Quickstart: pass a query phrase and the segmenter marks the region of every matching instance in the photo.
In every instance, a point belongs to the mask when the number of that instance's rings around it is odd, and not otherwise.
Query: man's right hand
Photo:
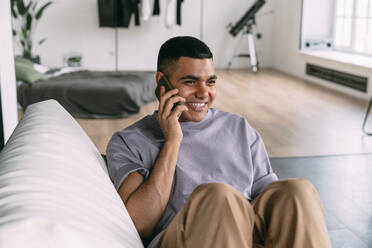
[[[144,238],[151,237],[156,226],[164,212],[168,203],[172,187],[179,150],[183,136],[182,130],[178,118],[188,108],[184,105],[177,105],[172,112],[173,103],[180,102],[182,103],[186,101],[183,97],[177,96],[171,97],[179,92],[175,89],[165,93],[164,87],[162,87],[160,93],[159,108],[157,118],[162,130],[166,141],[160,152],[150,175],[147,180],[138,172],[131,173],[123,182],[119,189],[119,194],[124,202],[128,212],[131,217],[140,236]]]
[[[160,94],[159,107],[157,117],[157,119],[162,130],[164,135],[165,141],[172,142],[181,142],[183,137],[182,130],[178,120],[181,115],[183,111],[187,111],[189,109],[185,105],[181,104],[176,106],[172,112],[172,109],[174,104],[178,102],[185,103],[185,98],[175,95],[178,93],[178,89],[174,89],[167,92],[165,92],[165,88],[161,85]]]
[[[154,231],[156,225],[159,221],[167,206],[172,189],[172,185],[175,172],[178,155],[179,150],[183,136],[181,127],[178,118],[187,108],[185,105],[177,105],[172,112],[173,104],[177,102],[185,103],[185,98],[178,96],[171,97],[179,92],[175,89],[165,93],[165,88],[161,86],[160,93],[159,109],[157,119],[164,134],[165,142],[157,158],[151,173],[147,180],[138,172],[131,173],[123,182],[119,189],[119,193],[136,228],[141,237],[146,238],[151,237]]]

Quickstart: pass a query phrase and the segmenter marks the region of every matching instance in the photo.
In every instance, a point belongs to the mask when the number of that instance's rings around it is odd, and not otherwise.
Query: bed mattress
[[[73,117],[98,119],[107,118],[123,118],[138,113],[141,107],[146,104],[155,101],[156,97],[154,93],[156,87],[155,76],[155,72],[143,71],[121,71],[117,72],[111,71],[85,71],[77,71],[29,84],[24,83],[18,86],[17,91],[19,104],[25,109],[31,104],[50,99],[56,99]]]

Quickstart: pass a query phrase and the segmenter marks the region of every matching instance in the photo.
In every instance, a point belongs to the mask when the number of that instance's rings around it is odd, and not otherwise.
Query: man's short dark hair
[[[205,43],[198,39],[190,36],[179,36],[170,39],[165,42],[160,48],[158,56],[157,67],[157,71],[161,72],[168,75],[172,73],[176,70],[177,61],[181,56],[199,59],[213,59],[213,55],[209,48]]]

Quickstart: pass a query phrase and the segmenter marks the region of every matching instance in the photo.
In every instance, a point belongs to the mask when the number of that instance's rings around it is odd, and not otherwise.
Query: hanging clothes
[[[153,15],[160,15],[160,4],[159,0],[155,0],[154,5],[153,11]]]
[[[138,26],[140,25],[139,12],[139,8],[140,0],[118,0],[119,4],[118,9],[122,12],[119,16],[119,26],[122,27],[129,27],[130,21],[133,13],[134,15],[135,21],[135,25]]]
[[[168,28],[170,28],[174,26],[176,17],[176,12],[177,0],[167,0],[166,11],[165,22],[165,26]]]
[[[140,0],[137,0],[132,3],[133,5],[132,7],[134,8],[135,20],[135,25],[138,26],[140,25],[140,21],[139,8]]]
[[[118,24],[118,13],[117,8],[118,10],[117,4],[118,4],[117,0],[99,0],[98,2],[99,22],[99,26],[102,27],[116,27]]]
[[[136,27],[140,25],[140,12],[142,17],[146,21],[148,21],[151,15],[151,0],[98,0],[99,14],[99,23],[101,27],[129,27],[132,15],[134,15],[135,23]],[[167,0],[166,7],[165,20],[165,24],[167,28],[171,28],[176,24],[181,26],[181,6],[184,0]],[[160,0],[154,0],[153,15],[160,15]]]
[[[99,21],[100,27],[129,27],[130,22],[132,14],[134,14],[135,21],[135,25],[138,26],[140,25],[139,12],[139,8],[140,0],[98,0],[99,16]]]
[[[141,7],[141,15],[144,21],[148,21],[151,15],[151,11],[150,0],[142,0]]]
[[[177,25],[181,25],[181,6],[183,2],[183,0],[177,0]]]

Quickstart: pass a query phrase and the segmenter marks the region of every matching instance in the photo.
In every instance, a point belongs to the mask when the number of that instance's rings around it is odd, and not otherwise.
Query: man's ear
[[[156,71],[156,82],[158,83],[161,77],[165,75],[163,73],[158,71],[157,73]]]

